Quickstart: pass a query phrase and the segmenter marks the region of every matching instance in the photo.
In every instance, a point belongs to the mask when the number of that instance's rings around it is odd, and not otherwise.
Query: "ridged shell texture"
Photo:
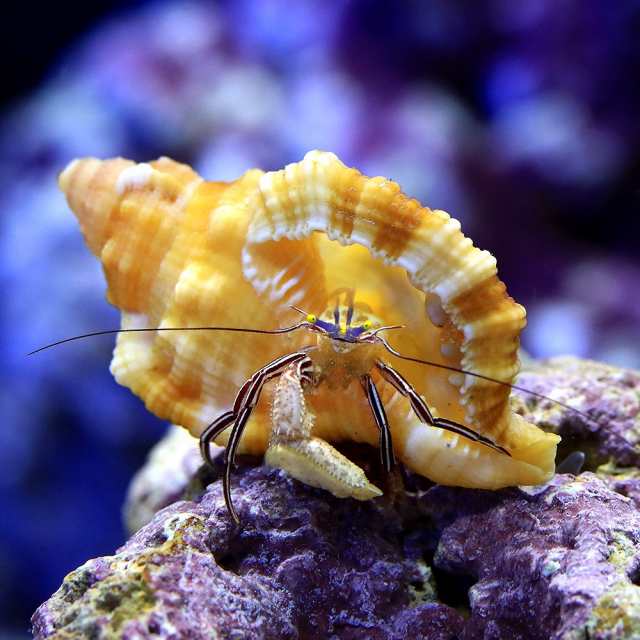
[[[90,158],[73,161],[60,176],[60,185],[77,217],[90,250],[101,260],[107,281],[109,301],[122,311],[122,328],[150,327],[219,326],[271,329],[292,324],[300,318],[290,304],[319,315],[332,304],[332,291],[354,287],[357,305],[383,324],[401,324],[406,328],[387,334],[390,342],[399,352],[510,382],[518,371],[519,334],[525,323],[525,309],[513,301],[497,276],[496,261],[490,253],[478,249],[461,232],[460,223],[441,210],[431,210],[404,195],[397,184],[383,177],[370,178],[343,164],[334,154],[316,151],[279,171],[250,170],[233,182],[206,182],[190,168],[167,158],[139,164],[121,158],[102,161]],[[510,450],[511,458],[467,439],[418,422],[406,399],[373,373],[389,416],[396,455],[411,469],[443,484],[488,488],[541,482],[552,476],[558,436],[545,433],[510,410],[509,387],[482,379],[403,361],[388,354],[387,360],[409,380],[438,415],[462,422]],[[313,335],[304,330],[280,336],[211,331],[121,333],[110,368],[117,380],[142,398],[152,413],[185,427],[196,437],[218,414],[229,409],[240,386],[253,372],[277,356],[314,342]],[[344,389],[319,386],[307,399],[315,415],[314,435],[332,442],[351,440],[377,445],[379,435],[362,389],[357,384]],[[267,386],[242,439],[240,451],[264,453],[270,430],[270,390]]]

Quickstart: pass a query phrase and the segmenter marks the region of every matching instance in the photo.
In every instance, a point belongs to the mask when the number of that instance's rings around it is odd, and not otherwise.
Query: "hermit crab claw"
[[[325,441],[315,437],[311,437],[292,442],[269,445],[265,454],[265,464],[285,470],[291,476],[308,485],[326,490],[340,498],[350,497],[360,500],[368,500],[382,495],[382,491],[368,481],[363,470]]]

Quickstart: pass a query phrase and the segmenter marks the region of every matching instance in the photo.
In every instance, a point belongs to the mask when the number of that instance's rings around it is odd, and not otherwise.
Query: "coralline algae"
[[[568,356],[554,358],[527,366],[516,380],[519,385],[567,404],[589,416],[591,420],[551,402],[515,391],[512,397],[512,406],[527,419],[531,420],[544,429],[558,433],[563,439],[559,448],[563,455],[579,448],[587,454],[586,468],[595,471],[599,465],[611,462],[620,467],[640,467],[640,372],[614,367],[601,363]]]
[[[234,527],[226,512],[220,479],[199,471],[189,480],[184,499],[163,508],[114,555],[91,560],[67,576],[61,588],[33,615],[35,638],[296,638],[557,639],[630,639],[640,637],[640,513],[633,497],[635,473],[620,466],[633,449],[633,429],[622,432],[629,442],[600,474],[558,475],[547,485],[506,489],[494,492],[437,486],[418,476],[380,478],[376,450],[352,444],[348,451],[385,490],[385,497],[365,503],[341,500],[288,478],[283,472],[256,465],[259,459],[242,459],[233,493],[243,515],[242,529]],[[585,385],[583,408],[600,415],[607,410],[613,428],[634,418],[632,396],[639,375],[572,359],[537,371],[538,383],[560,389],[580,371]],[[195,450],[185,445],[173,449],[176,455],[155,456],[156,471],[140,475],[127,505],[131,525],[146,521],[153,510],[173,500],[181,484],[186,485]],[[540,424],[551,421],[547,405],[528,402],[529,418]],[[591,424],[587,435],[602,459],[608,439]],[[555,418],[559,429],[578,429],[579,421],[563,409]]]
[[[238,472],[237,502],[246,514],[242,529],[235,528],[228,517],[219,481],[212,483],[198,500],[177,502],[162,510],[113,556],[90,561],[67,577],[62,587],[34,616],[35,638],[93,636],[97,637],[288,638],[364,637],[373,638],[403,638],[409,628],[426,637],[453,638],[462,627],[463,619],[458,612],[434,600],[431,573],[419,554],[407,558],[403,545],[403,524],[399,512],[386,503],[357,503],[336,498],[290,479],[278,470],[244,465]]]
[[[242,530],[233,528],[226,513],[219,480],[196,501],[179,501],[162,510],[113,556],[92,560],[67,576],[62,587],[34,616],[35,637],[294,638],[634,638],[640,634],[640,588],[636,585],[640,544],[640,515],[631,500],[613,492],[590,472],[579,478],[559,476],[545,488],[487,491],[434,487],[410,495],[398,495],[394,504],[384,501],[362,504],[334,498],[285,477],[282,472],[262,467],[243,466],[239,472],[238,503],[250,504]],[[463,594],[470,584],[467,603]]]

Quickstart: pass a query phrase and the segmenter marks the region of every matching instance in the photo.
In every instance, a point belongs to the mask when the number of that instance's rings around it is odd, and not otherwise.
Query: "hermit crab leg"
[[[203,432],[200,437],[200,449],[203,459],[212,467],[214,466],[210,454],[210,445],[223,431],[234,423],[236,418],[240,411],[249,388],[254,383],[253,375],[244,383],[236,395],[234,402],[234,409],[223,414],[214,420]]]
[[[233,423],[233,426],[225,452],[223,460],[225,467],[225,472],[223,480],[223,490],[227,508],[234,521],[239,524],[240,520],[232,504],[230,488],[230,474],[242,433],[254,408],[258,402],[263,386],[271,379],[281,374],[289,365],[308,358],[307,352],[301,351],[279,357],[258,370],[243,384],[235,398],[233,410],[223,414],[208,426],[200,437],[200,447],[203,457],[208,464],[212,463],[209,451],[209,443]]]
[[[433,425],[434,426],[457,433],[469,438],[493,449],[501,453],[511,456],[510,452],[505,448],[495,443],[491,440],[483,436],[461,424],[446,418],[435,418]]]
[[[235,464],[235,453],[237,449],[242,431],[253,409],[257,404],[263,387],[269,380],[281,374],[289,365],[308,358],[307,352],[295,352],[276,359],[266,365],[254,373],[243,385],[236,396],[232,413],[235,417],[234,425],[229,440],[225,453],[225,463]],[[249,413],[244,417],[245,410]]]
[[[403,395],[409,399],[411,406],[413,410],[421,421],[430,425],[462,435],[472,440],[480,443],[493,449],[510,456],[508,450],[496,444],[491,440],[467,427],[454,421],[444,418],[435,418],[422,398],[408,381],[398,372],[385,362],[378,360],[376,365],[383,377]]]
[[[200,437],[200,449],[202,457],[209,466],[213,467],[213,461],[210,452],[210,443],[235,421],[235,415],[233,411],[228,411],[217,418],[204,430]]]
[[[237,525],[240,521],[232,502],[230,481],[231,469],[235,461],[235,456],[242,433],[251,414],[253,407],[248,406],[244,408],[236,418],[234,424],[225,452],[223,460],[225,467],[223,482],[223,489],[225,501],[228,511]]]
[[[370,406],[380,433],[379,444],[381,459],[384,470],[390,472],[395,462],[392,442],[392,438],[386,414],[377,389],[370,375],[361,376],[361,383],[366,394]]]

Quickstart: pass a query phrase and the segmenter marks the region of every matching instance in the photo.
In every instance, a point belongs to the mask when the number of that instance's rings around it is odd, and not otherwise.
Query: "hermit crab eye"
[[[364,330],[368,330],[372,328],[372,322],[369,320],[367,320],[363,323],[362,327]]]
[[[315,323],[317,319],[317,317],[313,314],[307,314],[306,317],[306,321],[310,323]]]

